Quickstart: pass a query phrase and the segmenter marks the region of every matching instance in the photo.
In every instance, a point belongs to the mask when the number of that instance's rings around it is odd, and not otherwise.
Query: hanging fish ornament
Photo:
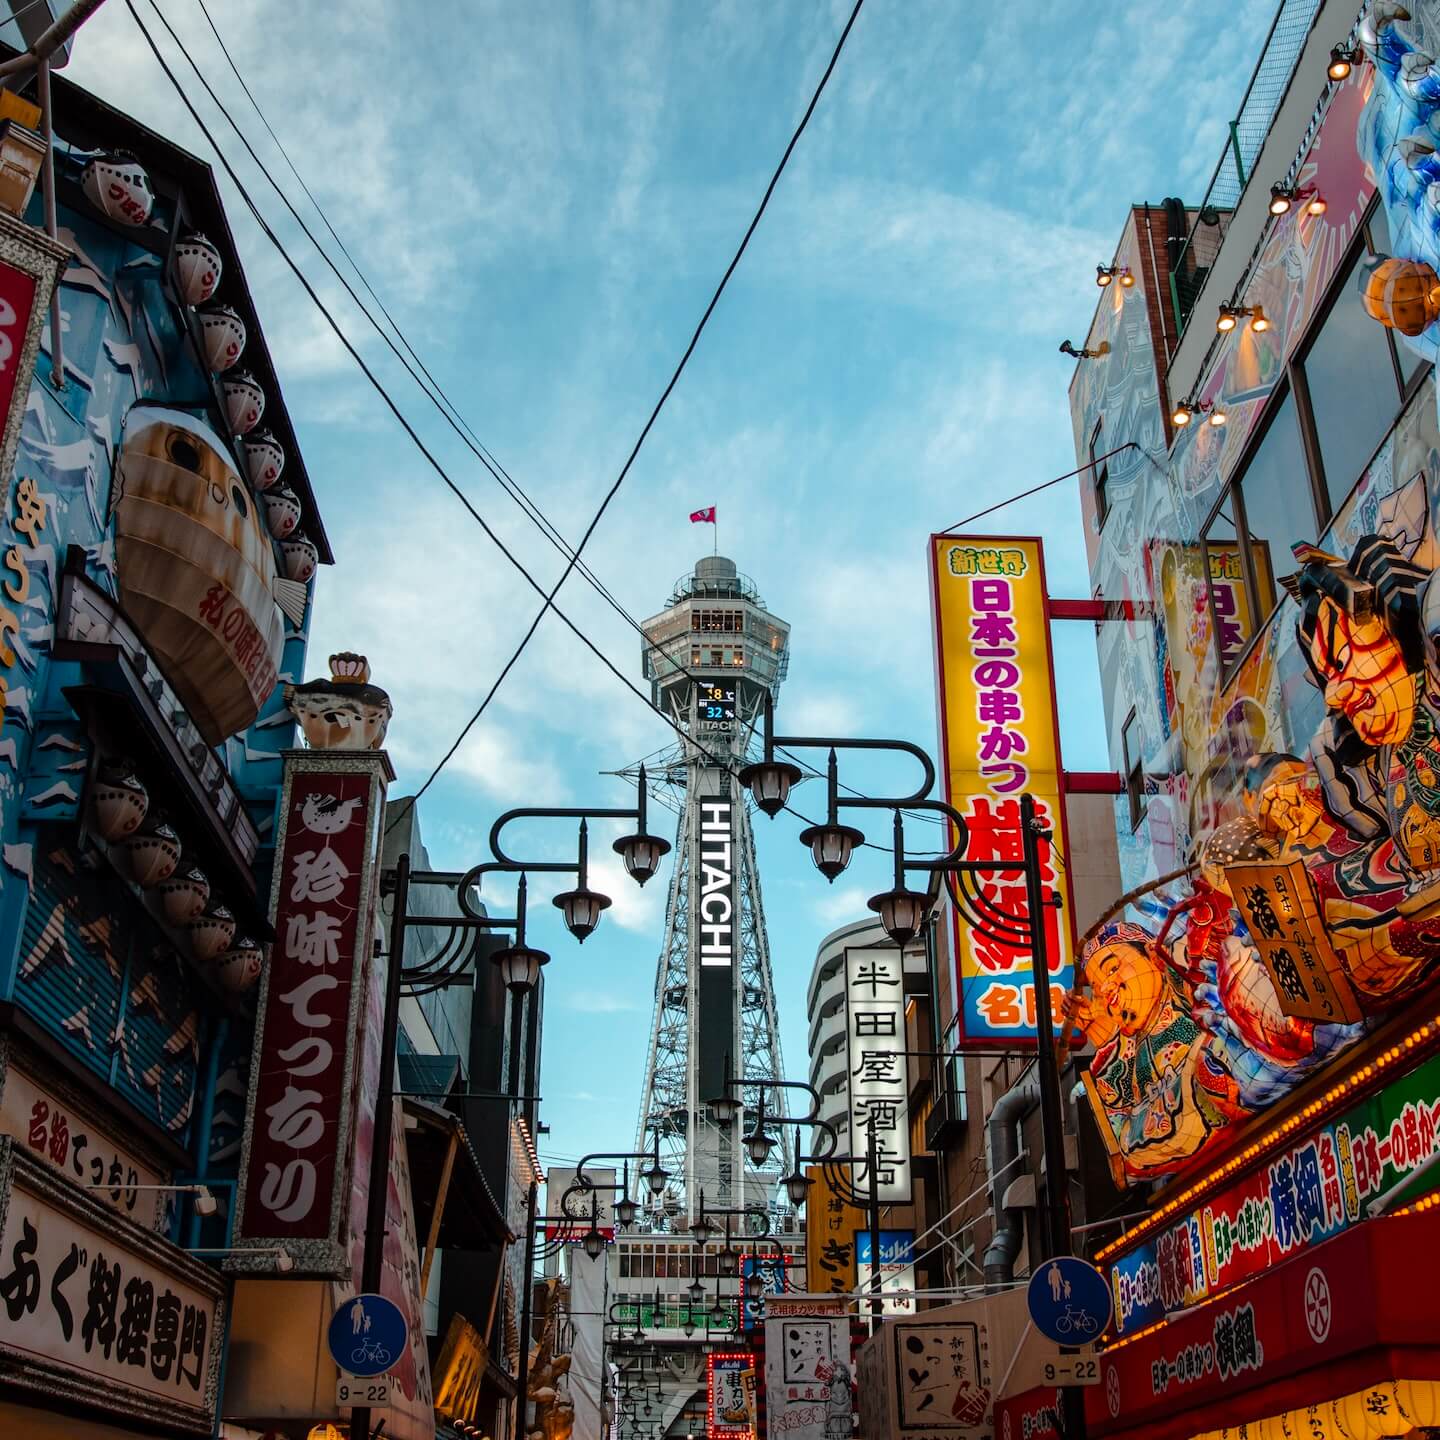
[[[263,390],[250,372],[242,370],[226,376],[222,382],[228,420],[233,434],[242,436],[249,434],[259,422],[265,409],[266,398]]]
[[[176,287],[184,302],[193,307],[201,306],[213,297],[218,287],[223,271],[222,257],[217,247],[200,231],[190,231],[178,238],[174,253],[174,268]]]
[[[263,430],[247,435],[242,443],[252,488],[259,494],[271,489],[277,482],[284,469],[285,459],[284,449],[269,430]]]
[[[112,221],[132,226],[140,226],[148,222],[154,206],[154,195],[146,172],[131,153],[118,150],[96,154],[85,164],[81,178],[82,190],[89,201]]]
[[[206,361],[212,371],[218,374],[229,370],[239,358],[245,347],[247,335],[246,328],[238,313],[228,305],[214,304],[198,312]]]
[[[178,869],[154,888],[160,902],[164,918],[168,924],[177,929],[184,929],[203,912],[210,895],[210,882],[203,872],[192,865]]]
[[[116,843],[134,832],[145,818],[150,803],[147,790],[131,762],[117,758],[102,761],[91,788],[92,823],[105,842]]]
[[[213,960],[229,948],[234,937],[237,926],[236,918],[224,904],[210,904],[202,913],[191,920],[188,927],[193,955],[198,961],[205,962]]]
[[[136,831],[119,843],[119,847],[126,855],[131,876],[143,889],[150,889],[169,877],[177,866],[182,848],[178,832],[162,817],[151,814]]]
[[[300,503],[293,492],[283,485],[278,485],[260,496],[260,502],[264,509],[267,524],[271,534],[278,540],[286,539],[298,526],[302,513]]]
[[[232,945],[216,957],[214,962],[218,978],[222,987],[231,994],[244,994],[259,980],[263,966],[263,952],[261,946],[253,939],[246,935],[235,939]]]
[[[293,581],[305,584],[315,574],[319,558],[317,547],[297,529],[289,538],[278,543],[286,575]]]

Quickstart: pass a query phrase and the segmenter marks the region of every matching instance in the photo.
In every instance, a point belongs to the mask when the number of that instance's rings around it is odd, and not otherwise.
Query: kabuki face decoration
[[[1105,1032],[1133,1036],[1145,1030],[1162,998],[1165,986],[1160,966],[1148,950],[1148,938],[1135,926],[1108,927],[1101,943],[1086,953],[1084,971],[1093,995],[1092,1039]]]
[[[1341,712],[1364,743],[1376,747],[1404,740],[1414,719],[1416,681],[1408,670],[1401,649],[1381,619],[1349,616],[1332,599],[1321,600],[1308,657],[1315,672],[1323,678],[1326,707]]]

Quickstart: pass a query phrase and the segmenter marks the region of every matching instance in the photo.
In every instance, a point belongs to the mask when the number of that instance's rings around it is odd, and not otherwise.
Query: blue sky
[[[687,513],[717,504],[721,544],[794,630],[779,723],[790,732],[891,735],[936,744],[924,537],[1074,464],[1060,339],[1082,340],[1097,297],[1093,266],[1110,256],[1130,203],[1203,192],[1274,10],[1274,0],[1209,3],[1034,3],[1021,10],[916,0],[870,0],[764,221],[668,407],[585,555],[632,614],[651,615],[712,539]],[[736,244],[831,51],[849,4],[346,3],[211,3],[211,10],[254,94],[366,274],[478,435],[568,537],[576,540],[623,462]],[[231,219],[339,562],[319,577],[311,671],[335,648],[362,649],[396,703],[389,748],[406,793],[444,751],[533,616],[536,599],[411,447],[235,200]],[[421,809],[430,856],[443,869],[479,861],[493,815],[514,804],[628,803],[614,770],[667,743],[667,729],[551,617]],[[640,892],[613,872],[601,876],[617,904],[581,950],[546,903],[531,932],[552,953],[543,1063],[548,1156],[632,1141],[663,925],[664,879]],[[785,1055],[792,1076],[805,1073],[805,986],[818,941],[889,881],[873,852],[831,889],[815,874],[790,818],[760,819],[758,841]],[[472,500],[547,586],[564,564],[430,408],[344,297],[201,95],[199,105],[275,228]],[[208,159],[209,151],[156,68],[121,0],[112,0],[82,32],[68,75]],[[1105,766],[1091,627],[1057,627],[1063,745],[1071,769]],[[1074,481],[994,517],[996,532],[1043,534],[1055,594],[1089,592]],[[159,3],[261,154],[302,202],[191,0]],[[639,637],[575,577],[559,603],[619,666],[639,679]],[[861,788],[888,782],[880,768],[852,763],[842,777]],[[571,837],[534,833],[535,852],[560,854]]]

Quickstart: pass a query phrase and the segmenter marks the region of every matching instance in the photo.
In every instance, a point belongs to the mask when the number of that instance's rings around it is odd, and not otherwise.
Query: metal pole
[[[1045,906],[1042,883],[1040,845],[1044,828],[1036,815],[1033,796],[1021,796],[1022,840],[1036,1005],[1037,1066],[1046,1179],[1047,1258],[1072,1254],[1068,1174],[1065,1157],[1059,1066],[1053,1031]],[[1074,1386],[1062,1388],[1062,1440],[1083,1440],[1085,1433],[1083,1393]]]
[[[530,1360],[530,1331],[532,1323],[534,1240],[536,1225],[537,1185],[533,1180],[528,1191],[523,1289],[521,1300],[520,1347],[518,1366],[515,1440],[525,1440],[528,1405],[527,1395]]]
[[[396,1059],[410,869],[410,858],[406,852],[397,860],[381,1039],[381,1056],[373,1124],[364,1251],[360,1289],[365,1294],[378,1293],[381,1288],[389,1172]],[[353,1407],[350,1434],[360,1440],[369,1440],[371,1414],[369,1406]]]
[[[513,1101],[521,1095],[520,1056],[523,1037],[523,1020],[525,1009],[526,995],[521,992],[512,991],[509,996],[510,1002],[509,1066],[508,1083],[509,1095]]]
[[[872,1335],[880,1324],[882,1311],[881,1292],[880,1245],[878,1185],[878,1159],[873,1112],[867,1122],[868,1216],[871,1249],[870,1268],[870,1282],[871,1294],[869,1302],[870,1327]]]
[[[37,88],[42,117],[42,131],[46,143],[42,162],[41,179],[46,231],[51,240],[58,240],[58,227],[53,149],[54,139],[49,59],[41,59],[37,72]],[[65,385],[62,340],[62,323],[60,286],[57,280],[51,299],[51,346],[52,384],[56,390],[63,390]]]

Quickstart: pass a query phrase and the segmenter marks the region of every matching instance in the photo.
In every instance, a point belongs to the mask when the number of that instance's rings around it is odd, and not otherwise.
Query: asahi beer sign
[[[372,765],[329,758],[310,763],[292,759],[283,799],[284,830],[275,866],[274,937],[255,1041],[237,1243],[254,1248],[290,1245],[297,1273],[344,1279],[349,1273],[339,1224],[347,1189],[351,1107],[348,1096],[369,925],[371,863],[376,847],[378,770]],[[232,1262],[238,1268],[256,1268],[241,1255]]]
[[[701,886],[700,903],[700,963],[702,967],[731,967],[734,955],[734,881],[731,801],[727,799],[702,801],[700,843]]]

